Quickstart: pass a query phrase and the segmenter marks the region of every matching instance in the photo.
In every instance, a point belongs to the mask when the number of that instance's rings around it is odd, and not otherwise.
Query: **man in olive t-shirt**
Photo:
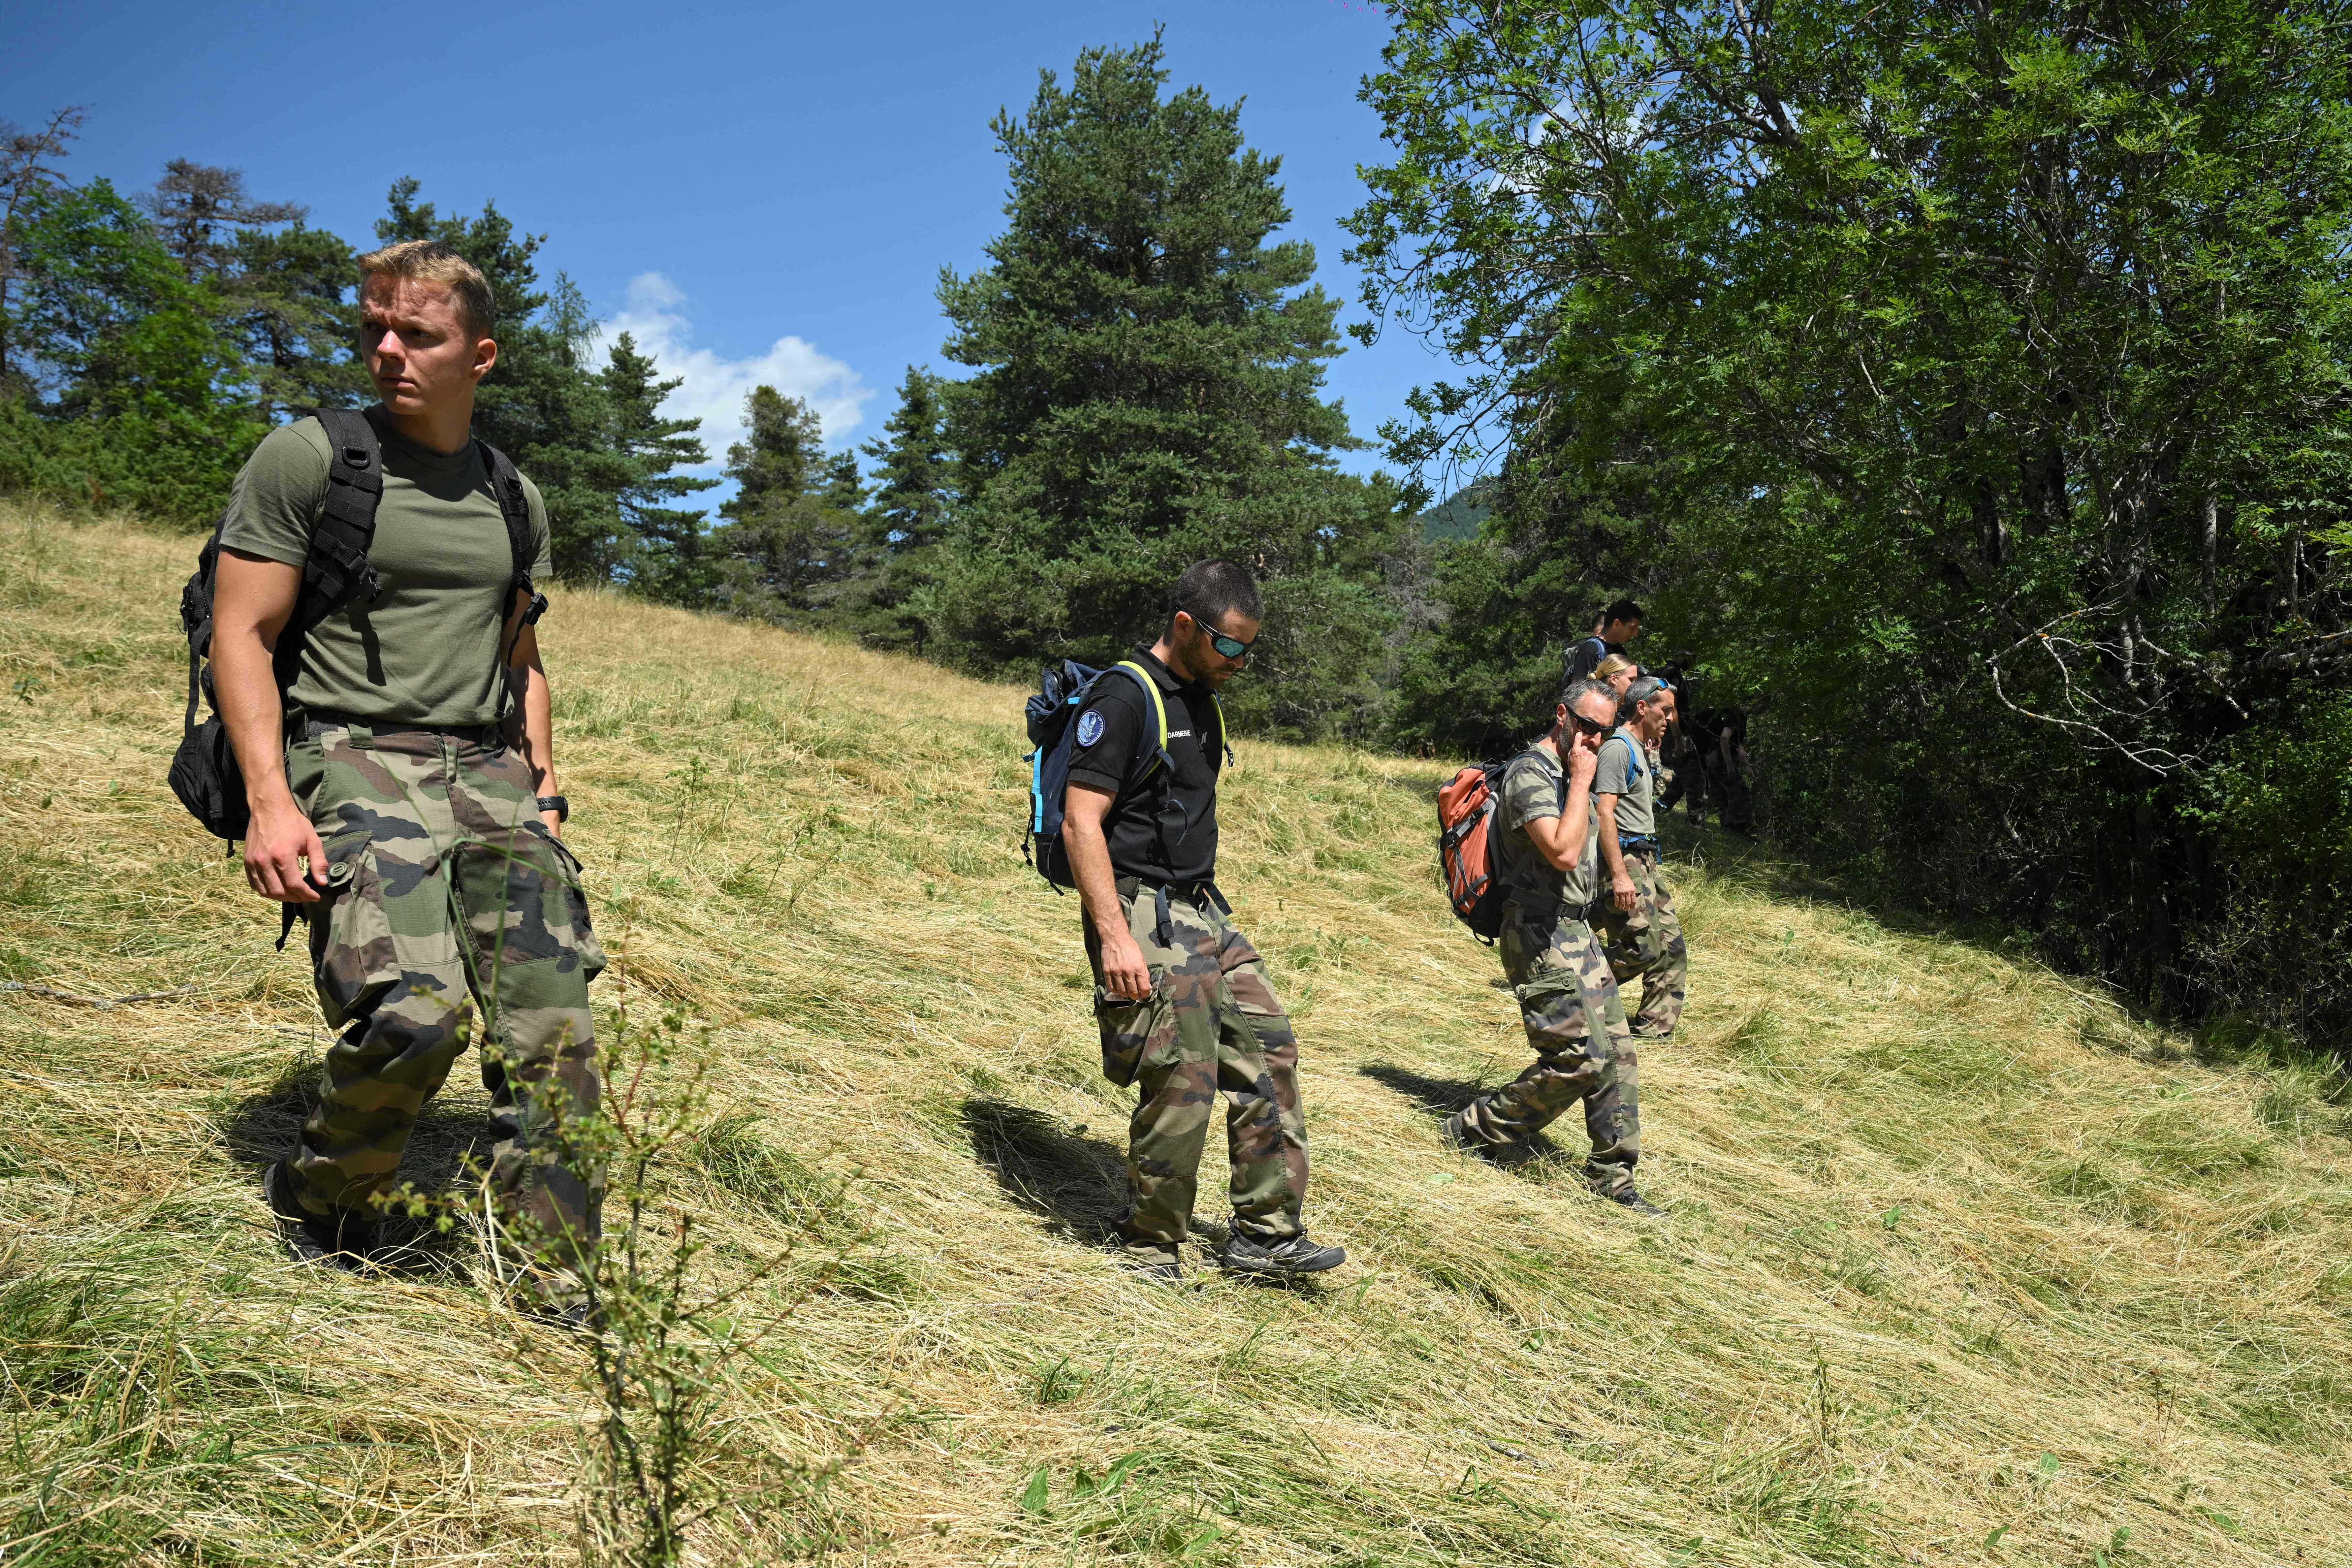
[[[1516,1080],[1447,1118],[1444,1137],[1456,1149],[1486,1148],[1523,1142],[1580,1100],[1591,1147],[1584,1170],[1595,1194],[1640,1214],[1656,1214],[1633,1184],[1639,1146],[1637,1060],[1610,970],[1585,917],[1594,889],[1599,822],[1591,794],[1599,741],[1612,728],[1617,703],[1611,687],[1580,679],[1563,689],[1552,730],[1510,763],[1504,774],[1494,824],[1498,878],[1507,900],[1498,945],[1537,1058]]]
[[[382,401],[366,414],[381,447],[383,488],[368,555],[378,586],[309,632],[282,700],[272,662],[331,485],[328,434],[315,419],[271,433],[240,472],[222,531],[212,652],[215,687],[252,808],[244,869],[257,893],[307,913],[317,992],[335,1039],[319,1098],[290,1153],[264,1173],[264,1194],[297,1258],[350,1265],[369,1255],[379,1199],[393,1188],[410,1130],[482,1020],[484,1079],[494,1092],[492,1182],[505,1234],[530,1260],[522,1276],[538,1306],[581,1317],[586,1303],[554,1274],[597,1229],[601,1176],[566,1154],[561,1129],[600,1098],[586,984],[603,964],[573,858],[558,837],[569,807],[554,784],[550,694],[506,522],[470,424],[476,385],[496,361],[492,296],[480,272],[439,242],[408,242],[361,258],[362,351]],[[525,480],[535,579],[549,569],[549,531],[542,503]]]
[[[405,438],[380,407],[366,411],[382,444],[383,488],[369,558],[381,586],[374,599],[362,595],[309,632],[289,700],[307,711],[337,713],[418,726],[478,726],[499,721],[506,692],[499,648],[513,556],[504,520],[478,448],[470,439],[457,453],[436,453]],[[266,436],[236,479],[223,530],[223,547],[299,569],[329,489],[330,443],[324,427],[312,416]],[[549,527],[540,491],[525,478],[535,581],[551,573]]]

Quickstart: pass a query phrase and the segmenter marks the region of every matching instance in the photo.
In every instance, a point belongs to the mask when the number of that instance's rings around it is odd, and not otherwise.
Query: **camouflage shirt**
[[[1561,763],[1548,748],[1537,744],[1513,760],[1503,776],[1496,826],[1500,830],[1500,876],[1507,897],[1527,909],[1543,909],[1563,904],[1580,909],[1591,900],[1596,884],[1597,813],[1588,813],[1588,831],[1575,871],[1563,873],[1544,856],[1526,829],[1529,822],[1564,815],[1567,782]]]

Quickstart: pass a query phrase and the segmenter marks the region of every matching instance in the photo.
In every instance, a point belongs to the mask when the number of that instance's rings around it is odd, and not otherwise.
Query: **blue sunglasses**
[[[1216,651],[1224,658],[1237,660],[1246,658],[1254,646],[1254,642],[1244,642],[1218,632],[1198,613],[1187,608],[1184,612],[1208,638]]]

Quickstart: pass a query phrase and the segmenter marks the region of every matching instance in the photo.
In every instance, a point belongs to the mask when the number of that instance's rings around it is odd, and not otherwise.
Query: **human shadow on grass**
[[[1360,1066],[1359,1072],[1409,1100],[1434,1119],[1442,1120],[1467,1107],[1494,1086],[1432,1077],[1391,1064],[1376,1062]],[[1480,1147],[1474,1152],[1498,1167],[1514,1171],[1537,1169],[1564,1155],[1562,1151],[1544,1133],[1539,1132],[1517,1143]]]
[[[400,1170],[401,1183],[432,1197],[471,1185],[467,1160],[487,1167],[490,1150],[488,1095],[461,1093],[428,1102],[412,1129]],[[226,1155],[257,1179],[261,1171],[294,1148],[299,1130],[318,1102],[319,1062],[309,1058],[289,1061],[268,1088],[235,1102],[219,1122],[218,1142]],[[402,1275],[445,1274],[459,1267],[475,1252],[475,1239],[469,1231],[442,1232],[430,1220],[394,1214],[381,1220],[373,1259],[376,1268]]]
[[[1113,1238],[1113,1224],[1125,1206],[1125,1156],[1118,1147],[1024,1106],[977,1095],[965,1100],[961,1116],[977,1158],[1015,1204],[1049,1222],[1050,1229],[1089,1246],[1108,1246]]]

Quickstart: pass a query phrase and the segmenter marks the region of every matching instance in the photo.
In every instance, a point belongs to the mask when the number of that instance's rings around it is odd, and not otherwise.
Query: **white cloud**
[[[825,354],[799,336],[780,336],[761,356],[733,361],[693,343],[687,294],[661,272],[639,274],[628,286],[624,310],[605,323],[594,355],[601,364],[610,342],[625,331],[631,334],[638,349],[655,361],[664,379],[684,378],[662,407],[672,417],[699,417],[702,423],[699,435],[718,468],[730,444],[741,439],[744,399],[752,388],[764,384],[805,402],[819,415],[828,444],[836,445],[861,424],[864,405],[874,395],[850,366]]]

